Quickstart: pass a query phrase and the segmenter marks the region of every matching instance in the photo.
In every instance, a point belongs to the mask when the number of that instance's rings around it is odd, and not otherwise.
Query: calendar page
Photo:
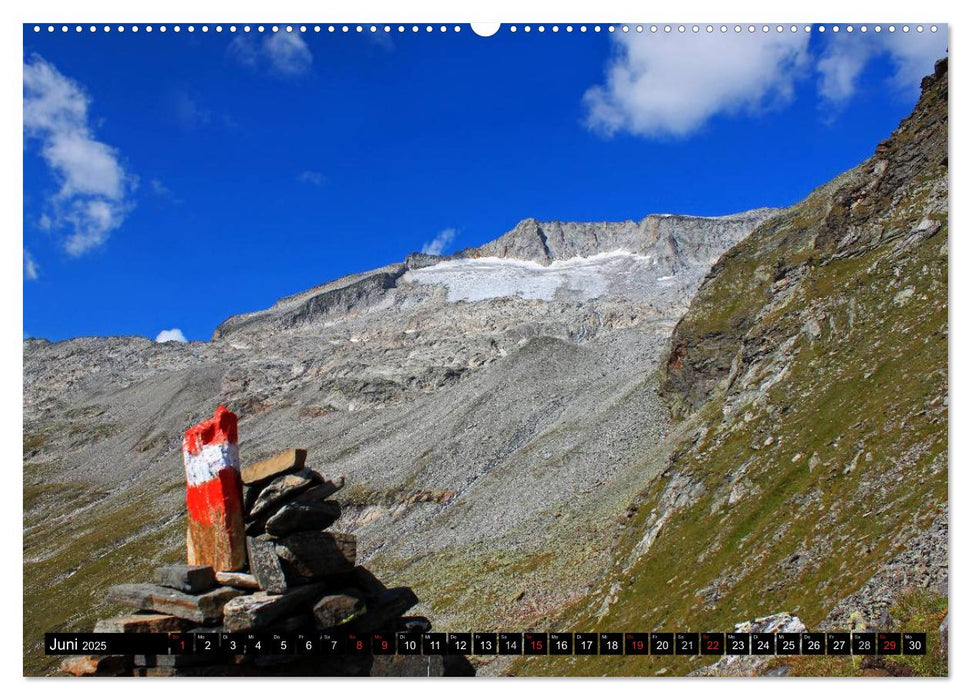
[[[328,22],[325,9],[286,21],[267,5],[263,21],[234,21],[228,5],[205,22],[27,21],[22,25],[23,561],[23,675],[31,676],[235,677],[350,676],[601,677],[948,676],[949,163],[947,23],[428,21]]]

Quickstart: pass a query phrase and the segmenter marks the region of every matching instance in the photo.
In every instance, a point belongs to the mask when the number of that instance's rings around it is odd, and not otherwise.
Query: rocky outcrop
[[[749,234],[753,228],[776,213],[773,209],[766,208],[720,217],[696,217],[676,215],[650,215],[639,221],[580,223],[552,221],[542,222],[532,219],[523,220],[511,231],[492,242],[478,248],[461,251],[457,256],[470,258],[495,257],[534,261],[546,265],[557,261],[590,256],[614,250],[625,250],[638,255],[650,256],[666,264],[668,273],[694,265],[709,265],[727,249]]]
[[[903,121],[892,137],[880,144],[871,158],[812,193],[805,201],[764,222],[744,244],[731,249],[713,266],[687,313],[674,330],[662,388],[678,416],[700,408],[721,382],[727,392],[750,376],[752,367],[764,361],[791,337],[775,317],[783,310],[791,312],[795,300],[807,297],[811,280],[830,263],[860,257],[879,248],[893,255],[936,236],[947,223],[947,62],[945,58],[922,84],[922,96],[913,113]],[[804,308],[796,319],[806,335],[819,337],[819,305]],[[850,293],[843,296],[851,304]]]

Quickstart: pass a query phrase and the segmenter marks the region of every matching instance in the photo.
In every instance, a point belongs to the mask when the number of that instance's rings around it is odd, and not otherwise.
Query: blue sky
[[[36,32],[24,27],[24,333],[56,340],[83,335],[136,335],[203,340],[229,315],[267,307],[277,299],[346,274],[393,262],[423,248],[448,253],[496,238],[524,218],[575,220],[638,219],[653,212],[717,215],[758,207],[790,205],[833,176],[865,159],[912,108],[923,76],[945,52],[946,33],[781,32],[688,34],[525,31],[478,38],[469,29],[398,34],[265,32],[144,32]]]

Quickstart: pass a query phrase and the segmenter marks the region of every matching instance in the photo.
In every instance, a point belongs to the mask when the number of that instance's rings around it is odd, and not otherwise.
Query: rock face
[[[657,260],[660,275],[669,275],[695,267],[708,268],[724,251],[743,238],[761,222],[776,212],[771,209],[759,209],[736,215],[711,218],[668,215],[650,215],[639,221],[583,223],[559,222],[540,222],[534,219],[526,219],[505,235],[479,248],[462,251],[455,257],[472,258],[494,257],[526,260],[548,265],[556,261],[588,257],[614,250],[622,250]]]

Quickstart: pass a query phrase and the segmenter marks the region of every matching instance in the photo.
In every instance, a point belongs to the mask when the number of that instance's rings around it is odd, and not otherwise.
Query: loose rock
[[[287,583],[285,574],[273,543],[268,540],[249,537],[247,541],[247,547],[251,571],[258,584],[258,587],[270,593],[281,593],[287,590]]]
[[[224,621],[226,629],[230,632],[239,632],[263,627],[283,616],[320,595],[323,588],[319,583],[310,585],[294,587],[282,594],[272,594],[262,591],[250,595],[237,597],[227,603],[224,609]]]
[[[314,615],[319,629],[327,629],[351,622],[363,616],[367,612],[367,607],[359,593],[346,592],[324,596],[314,607]]]
[[[260,590],[260,585],[255,576],[252,574],[241,572],[216,572],[215,577],[217,582],[224,586],[230,586],[236,588],[255,590]]]
[[[293,502],[284,506],[265,522],[265,531],[269,534],[275,536],[282,536],[302,530],[321,530],[331,525],[340,517],[341,511],[339,504],[333,501],[310,501],[308,502]]]
[[[213,569],[208,566],[195,566],[184,564],[173,564],[158,568],[155,572],[155,584],[168,587],[188,593],[201,593],[215,588],[216,581]]]
[[[258,495],[249,511],[249,517],[254,518],[267,511],[275,505],[285,501],[304,491],[314,484],[320,483],[323,477],[309,469],[304,469],[297,472],[281,475],[272,480]]]

